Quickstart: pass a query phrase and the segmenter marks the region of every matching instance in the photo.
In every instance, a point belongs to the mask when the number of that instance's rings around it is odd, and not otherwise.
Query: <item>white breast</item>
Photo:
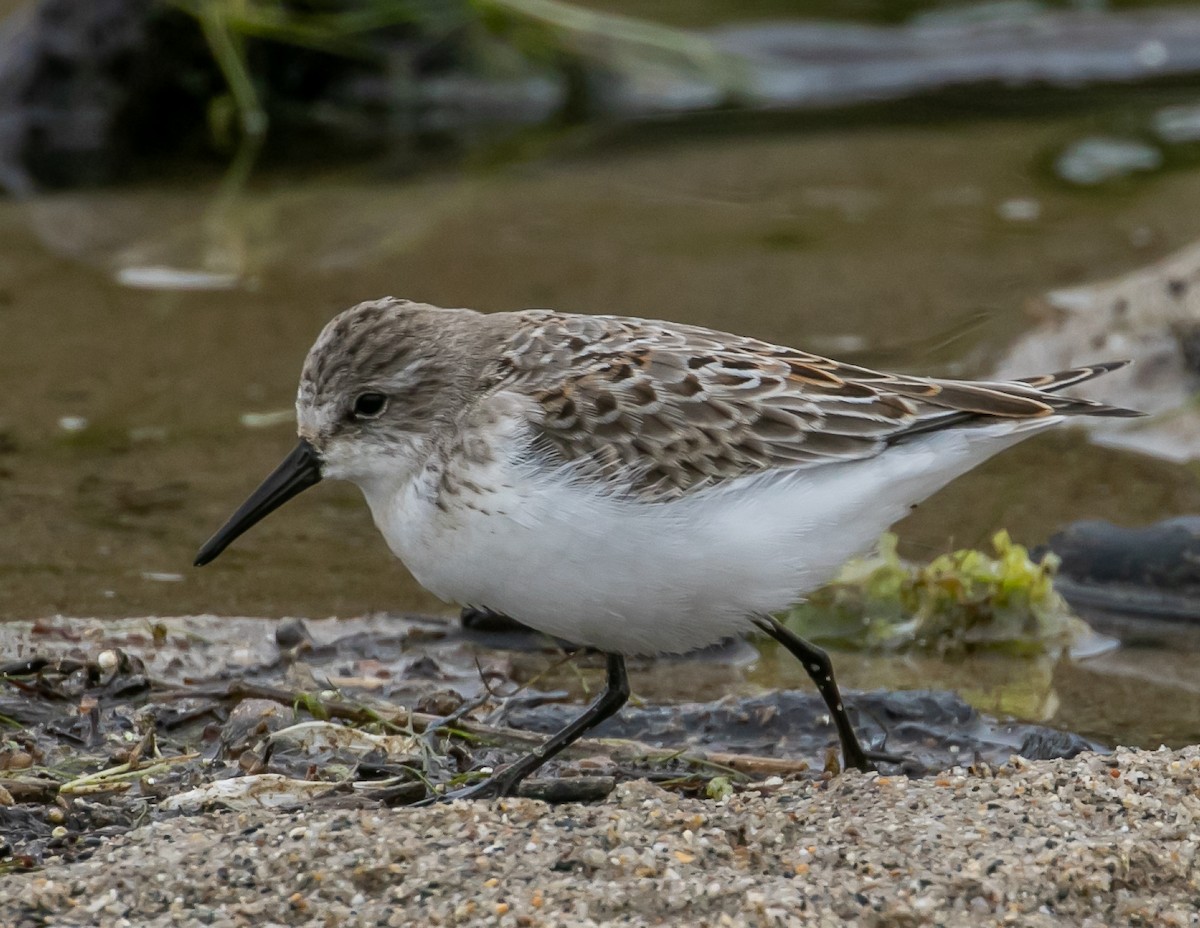
[[[429,470],[399,487],[363,487],[376,521],[391,548],[424,587],[444,599],[502,611],[542,631],[582,645],[629,654],[688,652],[745,629],[751,616],[784,608],[831,577],[847,558],[869,546],[914,504],[995,452],[1058,420],[1050,418],[936,433],[886,450],[876,458],[746,478],[674,502],[644,503],[602,495],[571,479],[570,472],[535,471],[504,458],[461,472],[475,489],[451,495],[439,491],[437,476]]]

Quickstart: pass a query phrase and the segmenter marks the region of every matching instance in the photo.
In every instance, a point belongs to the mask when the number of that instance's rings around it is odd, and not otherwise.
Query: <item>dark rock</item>
[[[1140,528],[1125,528],[1101,521],[1076,522],[1050,538],[1049,546],[1062,560],[1061,573],[1076,580],[1106,583],[1126,583],[1178,591],[1200,592],[1200,516],[1181,516]]]
[[[282,650],[290,650],[302,645],[311,645],[313,641],[312,637],[305,623],[299,619],[284,619],[276,629],[275,636],[277,646]]]
[[[1025,737],[1016,753],[1030,760],[1036,760],[1060,758],[1072,758],[1083,752],[1095,749],[1095,745],[1075,733],[1045,729],[1040,729],[1031,732]]]
[[[238,703],[231,712],[223,727],[221,735],[223,755],[234,758],[248,749],[257,745],[268,735],[295,723],[294,712],[287,707],[273,701],[262,699],[247,699]]]
[[[538,778],[528,779],[521,783],[518,791],[520,796],[543,801],[552,804],[599,801],[612,792],[616,784],[616,778],[609,776],[578,776],[574,777],[546,779]]]
[[[1062,559],[1057,586],[1069,601],[1105,608],[1117,612],[1134,612],[1190,620],[1200,620],[1200,516],[1181,516],[1139,528],[1125,528],[1102,521],[1085,521],[1072,524],[1049,540],[1047,547]]]
[[[416,711],[444,717],[452,714],[463,705],[464,700],[460,693],[449,689],[440,689],[427,694],[421,697],[416,704]]]

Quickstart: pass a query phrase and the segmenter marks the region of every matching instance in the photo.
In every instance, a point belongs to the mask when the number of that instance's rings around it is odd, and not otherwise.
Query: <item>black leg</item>
[[[444,800],[466,798],[490,798],[515,794],[520,782],[595,726],[617,712],[628,700],[630,692],[624,657],[618,654],[608,653],[606,688],[583,713],[560,731],[550,737],[540,746],[494,774],[485,781],[436,797]]]
[[[847,714],[836,682],[834,678],[832,665],[826,652],[799,637],[771,616],[755,617],[755,625],[777,641],[799,660],[814,683],[828,708],[837,729],[842,750],[844,767],[867,771],[875,770],[859,741]]]

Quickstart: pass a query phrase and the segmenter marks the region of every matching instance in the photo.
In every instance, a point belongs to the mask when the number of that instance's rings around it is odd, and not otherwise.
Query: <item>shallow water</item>
[[[1078,97],[1051,116],[989,116],[987,97],[849,117],[737,119],[736,132],[711,119],[645,132],[589,129],[531,143],[525,156],[404,176],[389,162],[326,174],[262,176],[234,197],[222,196],[216,177],[179,178],[139,187],[0,204],[0,329],[4,350],[0,439],[0,617],[186,614],[344,616],[379,610],[454,613],[421,591],[388,554],[354,488],[324,484],[259,525],[209,569],[190,568],[195,550],[294,442],[287,415],[304,352],[327,317],[352,303],[386,294],[495,311],[534,306],[676,318],[914,372],[981,376],[1032,323],[1024,308],[1047,290],[1132,271],[1200,237],[1199,171],[1167,170],[1099,192],[1067,189],[1045,167],[1062,146],[1091,132],[1140,125],[1157,107],[1200,97],[1185,88]],[[1199,508],[1196,468],[1089,445],[1081,434],[1063,430],[1008,452],[927,502],[900,526],[906,552],[919,557],[984,541],[1000,526],[1031,546],[1072,520],[1097,517],[1135,525]],[[1001,705],[1097,736],[1144,744],[1200,738],[1198,702],[1183,665],[1175,675],[1156,672],[1179,647],[1149,643],[1138,651],[1050,672],[1047,694],[1029,691]],[[911,686],[946,672],[927,663],[842,656],[838,662],[850,687]],[[748,686],[804,683],[769,660],[731,672]],[[980,703],[1007,697],[1014,670],[1000,668],[995,681],[970,668]],[[165,278],[224,289],[138,289]],[[1013,219],[1012,201],[1037,201],[1037,218]],[[669,672],[660,675],[665,695],[681,689]]]

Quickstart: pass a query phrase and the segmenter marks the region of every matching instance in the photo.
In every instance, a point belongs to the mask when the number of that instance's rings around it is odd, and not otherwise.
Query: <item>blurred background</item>
[[[196,549],[295,442],[291,405],[303,356],[325,320],[344,307],[385,295],[490,311],[536,307],[669,318],[743,333],[864,364],[946,376],[1022,375],[1118,356],[1138,363],[1095,384],[1090,395],[1149,410],[1151,418],[1041,435],[950,486],[900,525],[901,554],[918,559],[987,542],[999,528],[1033,548],[1084,519],[1138,528],[1200,509],[1200,431],[1195,404],[1200,338],[1200,4],[1092,0],[965,2],[856,0],[442,0],[0,0],[0,542],[0,617],[177,615],[348,616],[376,610],[452,613],[417,588],[388,553],[355,489],[326,484],[273,515],[206,571],[189,567]],[[1169,525],[1172,589],[1145,593],[1176,621],[1196,614],[1196,533],[1187,519]],[[1191,695],[1184,736],[1200,724]]]

